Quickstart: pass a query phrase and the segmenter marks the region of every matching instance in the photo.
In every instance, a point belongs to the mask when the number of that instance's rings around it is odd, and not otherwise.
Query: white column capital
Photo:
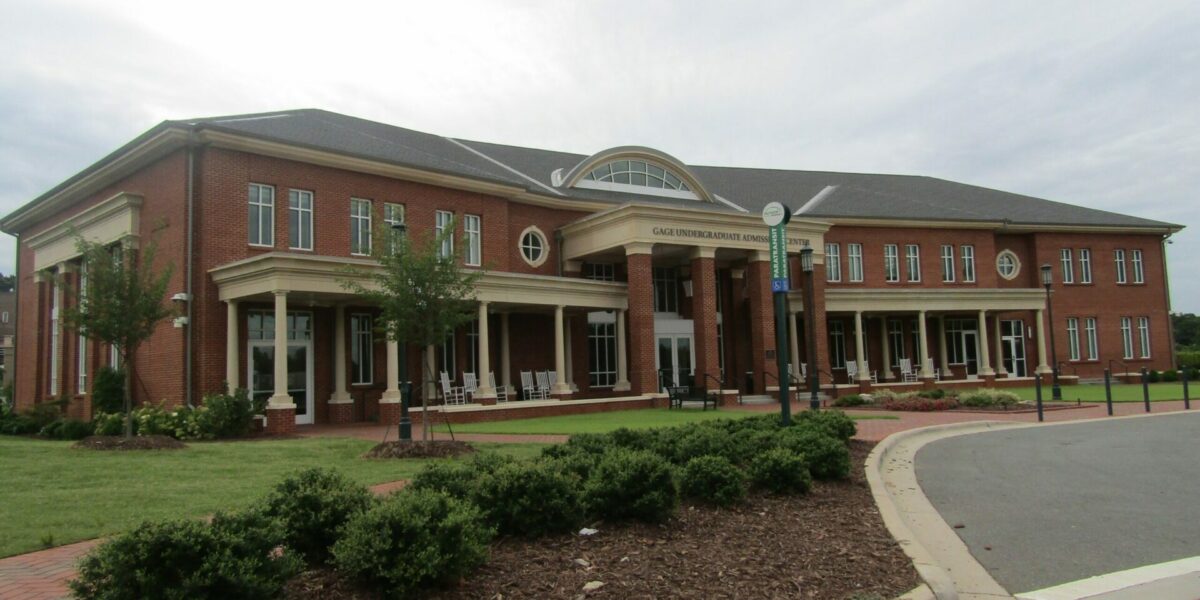
[[[626,255],[647,254],[652,254],[654,244],[647,242],[632,242],[624,245]]]

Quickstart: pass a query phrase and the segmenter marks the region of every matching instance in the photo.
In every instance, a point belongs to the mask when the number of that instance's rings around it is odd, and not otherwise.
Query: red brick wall
[[[770,285],[770,261],[757,261],[748,263],[746,272],[748,291],[748,312],[750,324],[751,354],[751,364],[755,375],[755,393],[765,393],[766,386],[778,385],[778,367],[774,358],[767,359],[767,353],[776,351],[774,310]],[[763,375],[768,372],[771,376]]]
[[[633,394],[643,394],[658,391],[657,376],[655,368],[655,353],[652,271],[651,254],[629,254],[627,258],[629,309],[627,315],[627,343],[629,350],[629,377]]]
[[[716,272],[713,258],[694,258],[691,262],[691,275],[693,283],[693,294],[691,305],[694,322],[694,334],[696,346],[696,356],[695,385],[711,388],[718,385],[707,379],[706,374],[716,379],[720,378],[717,341],[716,302]]]

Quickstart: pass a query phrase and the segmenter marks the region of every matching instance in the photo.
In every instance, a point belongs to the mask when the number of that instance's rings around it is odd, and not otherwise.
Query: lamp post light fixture
[[[813,249],[809,244],[800,250],[800,266],[804,276],[804,303],[806,338],[806,356],[809,363],[808,380],[810,391],[810,410],[819,410],[819,372],[816,361],[814,359],[816,349],[815,336],[815,321],[813,295]]]
[[[412,427],[409,412],[412,385],[408,375],[407,345],[406,341],[398,341],[398,353],[401,400],[401,413],[398,425],[398,436],[401,441],[412,441]],[[398,236],[405,236],[407,226],[403,223],[393,223],[391,226],[394,234]]]
[[[1059,369],[1055,339],[1055,330],[1051,294],[1051,289],[1053,281],[1052,266],[1049,264],[1044,264],[1040,267],[1041,281],[1046,293],[1046,302],[1049,321],[1052,368],[1052,400],[1057,401],[1062,401],[1062,394],[1059,379]]]

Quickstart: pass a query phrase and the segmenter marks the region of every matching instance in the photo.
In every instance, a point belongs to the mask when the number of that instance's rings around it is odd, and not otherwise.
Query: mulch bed
[[[430,441],[399,441],[387,442],[376,445],[364,454],[363,458],[451,458],[475,452],[474,448],[466,442],[450,440],[432,440]]]
[[[72,447],[76,448],[94,450],[114,450],[118,451],[135,450],[160,450],[183,449],[187,447],[184,443],[165,435],[152,435],[150,436],[136,436],[129,438],[121,436],[89,436],[75,443]]]
[[[918,586],[919,579],[911,563],[882,524],[861,466],[873,444],[852,440],[852,455],[856,468],[849,482],[818,482],[810,495],[783,497],[755,494],[735,509],[719,509],[685,504],[671,521],[662,525],[631,524],[592,524],[600,532],[592,536],[561,535],[529,540],[506,538],[492,544],[489,563],[451,589],[432,592],[426,597],[443,599],[628,598],[893,598]],[[290,582],[285,598],[373,599],[378,596],[358,590],[328,571],[310,571]],[[601,588],[585,593],[588,582],[603,582]]]

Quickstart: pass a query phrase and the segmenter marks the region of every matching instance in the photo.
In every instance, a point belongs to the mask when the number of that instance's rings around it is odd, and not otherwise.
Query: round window
[[[1010,250],[1004,250],[997,255],[996,263],[998,273],[1003,279],[1010,280],[1017,276],[1020,270],[1020,262],[1017,256]]]
[[[541,265],[547,258],[547,245],[545,237],[540,230],[535,227],[531,226],[524,231],[519,239],[519,248],[522,256],[525,261],[532,266],[536,267]]]

